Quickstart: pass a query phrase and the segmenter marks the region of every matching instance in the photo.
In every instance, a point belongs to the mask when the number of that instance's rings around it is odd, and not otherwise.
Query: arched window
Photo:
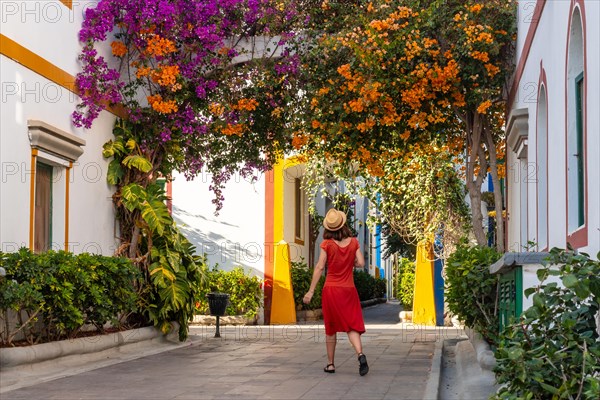
[[[580,8],[576,7],[573,13],[569,35],[567,70],[567,135],[567,153],[567,168],[568,234],[570,235],[586,224],[585,173],[586,164],[584,143],[585,139],[585,101],[586,97],[584,75],[584,43],[582,19]]]
[[[536,138],[537,144],[536,148],[537,170],[537,240],[538,249],[542,250],[548,247],[548,158],[548,105],[546,89],[545,85],[541,85],[538,97],[537,114],[537,127]]]

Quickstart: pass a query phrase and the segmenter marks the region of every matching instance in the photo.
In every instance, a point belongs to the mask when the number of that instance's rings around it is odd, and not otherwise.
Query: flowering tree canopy
[[[173,169],[183,172],[190,178],[204,170],[212,173],[217,209],[222,205],[221,188],[234,171],[248,174],[268,168],[278,154],[287,149],[289,144],[283,124],[291,110],[294,79],[298,66],[298,55],[290,51],[289,42],[297,33],[302,22],[293,0],[272,1],[267,0],[100,0],[96,8],[87,9],[80,39],[85,45],[80,57],[84,68],[75,81],[82,93],[82,101],[74,115],[74,123],[89,128],[99,113],[109,105],[124,105],[129,123],[134,124],[135,141],[156,172],[168,177]],[[99,55],[96,45],[100,43],[110,44],[113,60],[107,60]]]
[[[464,164],[467,187],[473,204],[480,204],[481,185],[489,169],[498,188],[497,146],[502,136],[504,87],[511,73],[511,54],[514,38],[514,3],[504,0],[476,1],[418,1],[376,0],[356,7],[354,13],[340,29],[329,32],[322,30],[314,33],[317,49],[308,55],[305,72],[310,75],[305,95],[310,112],[304,129],[294,133],[294,146],[313,157],[319,157],[344,166],[351,160],[355,165],[345,171],[359,170],[383,179],[390,179],[386,166],[413,149],[413,145],[441,143]],[[480,207],[473,206],[473,229],[478,242],[485,242]],[[497,191],[496,207],[502,208],[501,193]],[[331,7],[326,1],[322,7]]]

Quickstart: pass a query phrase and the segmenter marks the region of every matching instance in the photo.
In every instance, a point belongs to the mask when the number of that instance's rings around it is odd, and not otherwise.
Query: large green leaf
[[[577,277],[576,276],[572,274],[569,274],[562,277],[562,281],[566,288],[573,288],[578,282],[579,281]]]
[[[141,209],[142,217],[151,229],[161,235],[164,233],[166,227],[172,225],[172,219],[167,207],[163,202],[156,199],[145,200],[141,205]]]
[[[170,284],[160,290],[159,293],[162,300],[172,305],[176,308],[184,307],[188,299],[189,289],[189,285],[187,281],[181,279],[177,279]]]
[[[123,159],[122,164],[130,168],[135,168],[145,173],[152,171],[152,165],[150,161],[145,157],[138,155],[130,155]]]
[[[121,193],[125,207],[130,211],[136,208],[140,208],[140,203],[146,200],[146,192],[140,185],[132,183],[123,187]]]
[[[116,154],[118,155],[123,153],[124,149],[123,142],[120,140],[114,141],[110,140],[104,144],[103,147],[103,156],[106,158],[112,157]]]
[[[112,185],[117,185],[124,175],[124,172],[122,168],[118,159],[113,159],[109,164],[107,174],[107,182]]]
[[[176,278],[176,276],[171,270],[166,263],[157,262],[150,265],[149,268],[150,275],[153,281],[157,286],[161,287],[165,287],[169,285],[169,282],[173,282]]]
[[[130,150],[134,150],[136,147],[136,143],[134,139],[129,139],[126,144],[126,147]]]

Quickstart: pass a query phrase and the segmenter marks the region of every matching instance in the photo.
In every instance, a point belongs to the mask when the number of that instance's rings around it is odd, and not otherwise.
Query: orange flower
[[[465,98],[463,94],[459,92],[454,92],[452,95],[455,101],[454,105],[457,107],[464,107],[466,104]]]
[[[140,67],[136,72],[137,79],[138,78],[140,78],[146,76],[150,73],[151,69],[150,67]]]
[[[348,105],[352,111],[357,112],[359,113],[364,111],[364,105],[362,101],[360,100],[352,100],[348,102]]]
[[[124,43],[123,43],[119,41],[114,41],[111,43],[112,53],[113,55],[117,57],[121,57],[125,55],[127,52],[127,48]]]
[[[487,52],[474,51],[469,54],[475,59],[481,61],[485,63],[489,62],[489,56]]]
[[[249,111],[253,111],[257,108],[258,104],[258,101],[254,99],[246,99],[244,98],[239,100],[237,104],[232,106],[233,109],[239,111],[244,110]]]
[[[349,80],[350,79],[352,78],[350,70],[350,65],[348,64],[346,64],[339,67],[338,66],[337,72],[345,78]]]
[[[228,123],[226,127],[222,128],[221,127],[221,132],[226,135],[232,135],[234,134],[238,136],[242,136],[243,133],[245,128],[244,124],[232,124]]]
[[[480,12],[483,7],[483,5],[481,4],[474,4],[470,9],[471,12],[476,13]]]
[[[365,122],[357,124],[357,129],[362,132],[366,132],[367,131],[374,126],[375,126],[375,122],[374,119],[370,118],[366,118]]]
[[[298,134],[295,133],[292,140],[292,144],[295,149],[299,149],[303,146],[308,142],[308,138],[306,136]]]
[[[492,64],[488,64],[490,63],[484,65],[490,77],[494,77],[496,74],[500,72],[500,68]]]
[[[158,95],[152,95],[147,97],[148,102],[154,110],[160,113],[165,114],[169,114],[178,110],[175,100],[163,101],[162,96],[157,94]]]
[[[386,30],[389,29],[390,25],[388,21],[386,20],[374,20],[369,24],[370,26],[378,31]]]
[[[171,53],[176,51],[176,48],[174,44],[171,40],[157,36],[158,35],[153,35],[147,39],[147,45],[146,52],[150,55],[155,56],[163,56],[166,54]]]
[[[481,32],[476,39],[476,41],[484,42],[489,43],[493,43],[493,38],[491,34],[486,32]]]
[[[209,106],[209,111],[214,115],[219,117],[222,116],[225,110],[223,106],[217,103],[211,103]]]
[[[176,80],[179,75],[180,71],[178,64],[173,66],[163,66],[159,68],[159,69],[152,73],[152,80],[162,86],[172,86],[176,84]]]
[[[484,114],[486,113],[488,108],[492,105],[492,102],[489,100],[487,100],[482,103],[481,103],[477,109],[477,112],[480,114]]]

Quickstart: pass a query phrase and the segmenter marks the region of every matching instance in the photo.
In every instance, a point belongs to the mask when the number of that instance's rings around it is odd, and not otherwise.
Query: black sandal
[[[359,370],[359,374],[362,376],[366,375],[369,371],[369,368],[366,357],[363,353],[360,353],[358,357],[359,365],[360,363]]]
[[[324,372],[329,373],[335,373],[335,365],[333,363],[330,363],[324,368]],[[334,367],[332,369],[328,368],[330,367]]]

